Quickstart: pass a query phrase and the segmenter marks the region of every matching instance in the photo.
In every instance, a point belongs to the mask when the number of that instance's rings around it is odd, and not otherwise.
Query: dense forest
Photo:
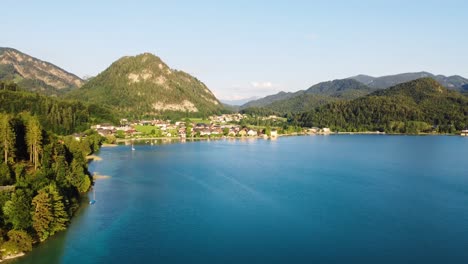
[[[80,193],[87,192],[93,182],[88,171],[86,156],[98,149],[103,138],[92,131],[87,131],[85,137],[79,141],[71,136],[59,137],[44,130],[38,117],[25,112],[16,115],[6,114],[0,114],[0,150],[1,154],[0,165],[0,252],[3,257],[31,250],[33,243],[43,241],[57,232],[65,229],[70,220],[80,203]]]
[[[4,82],[0,82],[0,112],[5,112],[13,114],[17,114],[26,111],[38,117],[41,124],[45,130],[64,135],[79,131],[83,131],[89,128],[91,124],[102,122],[116,122],[114,115],[109,108],[91,104],[86,104],[81,102],[64,100],[54,97],[49,97],[30,92],[16,91],[20,89],[15,84]]]
[[[335,102],[295,116],[290,119],[291,123],[307,127],[329,127],[335,131],[384,131],[390,133],[416,133],[427,132],[452,133],[464,129],[468,126],[468,98],[460,93],[448,90],[432,79],[424,78],[398,85],[388,89],[375,92],[367,96],[346,102]]]

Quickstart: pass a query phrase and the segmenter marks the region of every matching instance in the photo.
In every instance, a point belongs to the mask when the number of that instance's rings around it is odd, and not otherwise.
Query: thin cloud
[[[237,83],[231,84],[229,89],[221,90],[213,90],[216,96],[216,97],[220,98],[224,100],[235,100],[250,99],[253,97],[263,97],[269,95],[274,94],[280,91],[282,86],[278,84],[271,81],[252,81],[250,82],[241,84]]]
[[[251,86],[255,88],[268,89],[270,89],[274,87],[273,83],[269,81],[261,82],[254,81],[250,83]]]

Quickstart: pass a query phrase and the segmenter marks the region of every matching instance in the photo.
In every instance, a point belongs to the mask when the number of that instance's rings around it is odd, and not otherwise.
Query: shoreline
[[[149,137],[135,138],[117,139],[115,144],[106,144],[106,147],[115,147],[119,145],[119,143],[125,143],[137,141],[159,140],[172,141],[179,141],[183,140],[190,141],[216,140],[231,139],[241,140],[250,139],[258,139],[275,140],[281,137],[302,136],[318,136],[341,135],[376,135],[399,136],[462,136],[457,134],[439,133],[420,133],[416,134],[402,133],[391,133],[368,131],[362,132],[341,132],[319,133],[304,133],[284,134],[278,135],[275,137],[254,136],[248,137],[234,137],[230,136],[214,137],[199,137],[197,138],[193,137],[189,138],[171,137]]]
[[[0,258],[0,262],[2,262],[10,260],[21,257],[26,255],[26,253],[22,252],[19,253],[11,255],[9,255],[1,259]]]
[[[102,161],[102,158],[96,155],[93,154],[91,155],[86,156],[86,159],[89,161],[87,162],[92,161]]]

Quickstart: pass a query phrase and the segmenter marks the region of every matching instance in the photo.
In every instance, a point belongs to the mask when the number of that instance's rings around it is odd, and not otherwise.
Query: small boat
[[[92,205],[96,203],[95,196],[95,191],[93,187],[93,199],[89,201],[89,204]]]

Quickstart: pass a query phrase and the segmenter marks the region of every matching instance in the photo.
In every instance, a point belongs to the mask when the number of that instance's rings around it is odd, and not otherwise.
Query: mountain
[[[282,93],[257,100],[255,103],[262,102],[259,106],[280,113],[293,113],[302,112],[314,109],[314,108],[328,103],[343,100],[351,100],[366,95],[374,90],[357,81],[352,79],[344,79],[342,80],[335,80],[321,83],[314,85],[306,90],[302,90],[294,93]],[[269,101],[271,103],[262,104]],[[246,109],[244,104],[243,108]]]
[[[223,108],[221,104],[207,87],[196,78],[182,71],[171,69],[158,57],[149,53],[139,55],[122,57],[97,76],[91,79],[82,87],[69,93],[66,97],[93,103],[112,106],[120,116],[131,117],[151,116],[163,114],[205,115],[219,112]]]
[[[456,91],[449,90],[433,79],[428,77],[407,82],[387,89],[374,92],[368,95],[351,101],[344,101],[331,103],[299,115],[296,118],[296,122],[305,126],[331,127],[334,131],[372,131],[376,130],[397,133],[408,133],[429,132],[435,129],[439,132],[451,132],[464,129],[468,126],[468,98]]]
[[[357,81],[349,79],[343,79],[339,80],[335,80],[321,83],[315,85],[311,87],[304,92],[307,94],[313,94],[328,95],[334,97],[350,98],[352,97],[361,96],[364,94],[370,93],[373,90],[367,86]]]
[[[233,100],[225,99],[220,99],[220,101],[224,104],[231,106],[240,106],[254,100],[259,99],[259,97],[255,96],[251,97],[249,97],[249,98]]]
[[[276,101],[287,99],[292,97],[295,96],[295,93],[280,91],[282,92],[276,93],[278,94],[271,95],[258,99],[250,101],[242,105],[241,104],[241,109],[244,109],[252,107],[263,107]]]
[[[368,85],[373,82],[375,78],[376,80],[376,77],[368,76],[370,75],[365,75],[361,74],[361,75],[354,76],[349,78],[349,79],[353,79],[364,84]]]
[[[24,90],[38,92],[49,95],[56,95],[64,93],[66,91],[78,88],[82,86],[84,81],[75,75],[68,72],[48,62],[46,62],[30,56],[12,48],[0,48],[0,81],[11,81],[17,83],[20,88]]]
[[[380,77],[374,77],[366,75],[359,75],[348,78],[353,79],[358,81],[372,88],[379,89],[385,89],[396,85],[402,83],[407,82],[421,78],[429,77],[437,81],[442,85],[447,88],[453,90],[461,91],[466,90],[466,86],[468,85],[468,80],[462,77],[457,75],[451,76],[437,75],[427,72],[417,72],[413,73],[405,73],[393,75],[384,76]]]

